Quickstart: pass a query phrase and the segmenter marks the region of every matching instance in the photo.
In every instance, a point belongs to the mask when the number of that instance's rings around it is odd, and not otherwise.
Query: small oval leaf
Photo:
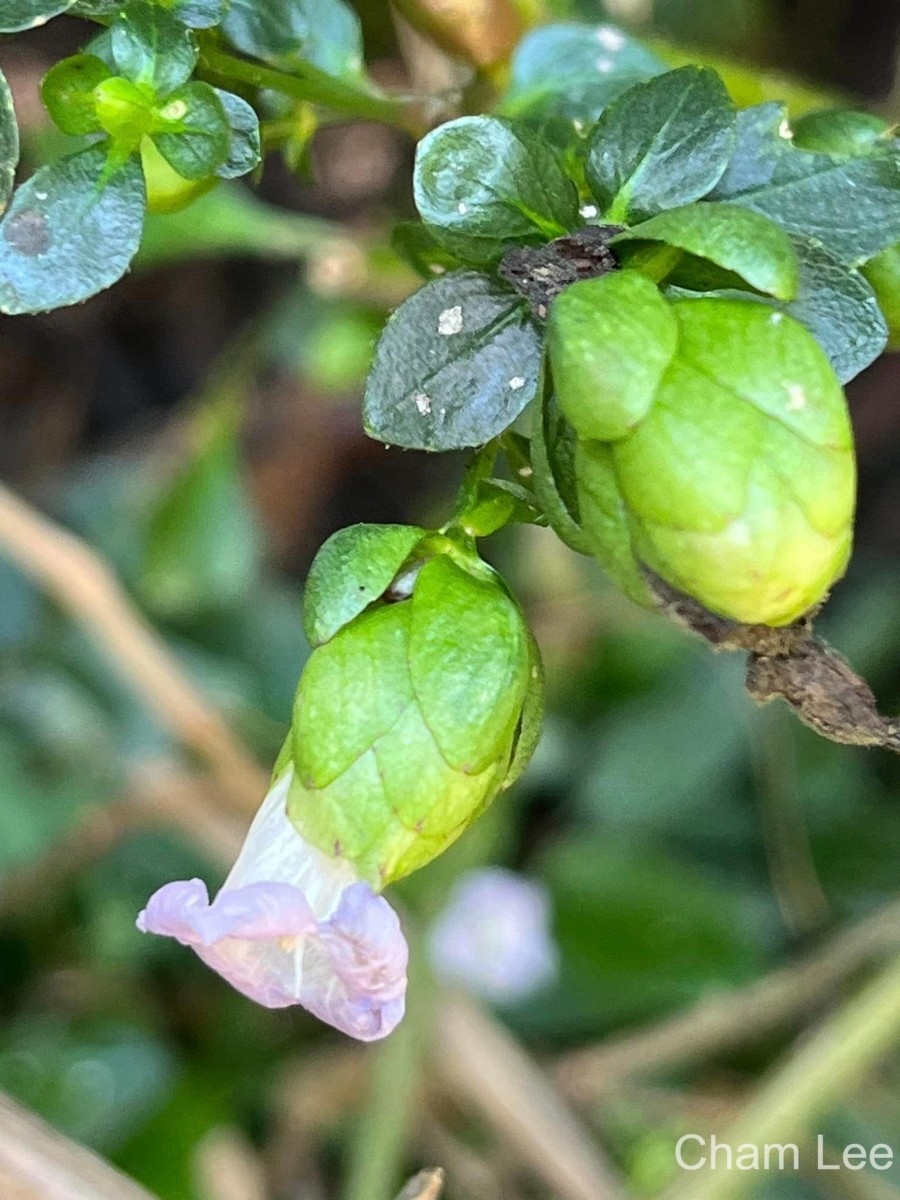
[[[367,384],[364,414],[367,433],[383,442],[409,448],[442,451],[484,444],[508,427],[536,394],[541,365],[541,336],[520,296],[499,282],[477,272],[459,270],[428,283],[405,302],[390,319],[377,346],[374,365]]]
[[[67,157],[37,171],[17,192],[0,226],[0,311],[11,314],[37,312],[79,302],[109,286],[122,276],[138,248],[146,205],[145,185],[139,159],[133,155],[113,172],[108,169],[106,148],[101,145]]]
[[[719,76],[708,68],[684,67],[631,88],[605,110],[590,136],[586,172],[588,183],[606,218],[612,222],[639,219],[702,198],[716,185],[726,168],[734,145],[736,108]]]

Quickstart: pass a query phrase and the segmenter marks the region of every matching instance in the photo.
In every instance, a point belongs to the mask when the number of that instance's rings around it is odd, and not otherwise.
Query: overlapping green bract
[[[306,622],[315,647],[303,674],[295,705],[289,752],[295,772],[288,813],[302,835],[329,855],[347,857],[359,873],[379,888],[427,863],[451,843],[523,768],[533,749],[539,725],[541,681],[538,655],[519,608],[491,569],[441,536],[399,526],[355,526],[336,535],[320,552],[310,574]]]
[[[555,302],[550,321],[550,354],[557,397],[577,437],[574,467],[581,529],[601,562],[634,598],[645,602],[649,594],[641,568],[647,567],[718,614],[746,623],[787,624],[818,603],[845,568],[849,556],[855,495],[855,471],[849,418],[843,394],[824,353],[809,333],[789,317],[743,300],[704,298],[667,302],[647,279],[635,272],[625,272],[573,286]],[[645,367],[637,377],[615,367],[639,356]]]

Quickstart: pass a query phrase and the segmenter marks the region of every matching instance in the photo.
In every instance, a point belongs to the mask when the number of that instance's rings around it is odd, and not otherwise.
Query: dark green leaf
[[[605,107],[631,86],[666,71],[665,63],[625,33],[608,25],[594,26],[570,24],[543,26],[529,33],[520,44],[512,60],[510,88],[502,103],[502,112],[510,116],[561,118],[585,129],[597,119]]]
[[[705,202],[667,211],[635,227],[613,240],[614,245],[646,241],[662,242],[709,261],[741,278],[752,288],[785,301],[793,300],[798,290],[798,264],[790,239],[779,226],[751,211],[732,204]]]
[[[513,737],[530,679],[530,656],[525,624],[518,607],[500,584],[475,577],[442,554],[426,563],[417,577],[413,594],[408,656],[413,690],[425,722],[449,765],[469,775],[488,769],[500,745]]]
[[[206,83],[193,82],[171,94],[156,114],[153,139],[161,154],[182,177],[189,180],[206,178],[214,173],[226,160],[231,142],[231,130],[224,106],[216,90]]]
[[[885,349],[888,333],[875,293],[866,278],[859,270],[842,265],[812,240],[794,235],[793,240],[800,267],[800,284],[797,299],[782,308],[809,329],[826,351],[841,382],[846,383],[873,362]]]
[[[117,19],[110,32],[111,51],[117,70],[129,79],[150,89],[158,98],[165,99],[191,76],[199,53],[193,35],[172,13],[155,5],[141,4],[127,10]]]
[[[534,491],[552,528],[563,542],[576,552],[587,555],[593,554],[592,542],[580,527],[574,464],[576,441],[574,431],[559,409],[555,396],[551,394],[540,408],[535,408],[531,445],[531,457]]]
[[[792,123],[794,147],[804,150],[846,157],[866,156],[893,137],[893,127],[883,119],[869,113],[843,109],[833,109],[808,114],[797,119]]]
[[[392,445],[439,451],[484,444],[508,427],[536,394],[541,363],[541,337],[520,296],[500,283],[477,272],[459,271],[430,282],[405,302],[390,319],[378,344],[374,366],[368,380],[364,412],[366,428],[370,435]]]
[[[577,192],[552,148],[528,129],[496,117],[463,117],[435,129],[420,142],[415,160],[414,191],[418,211],[438,239],[452,251],[474,264],[497,261],[507,250],[524,243],[540,244],[581,225]]]
[[[216,174],[223,178],[235,178],[246,174],[255,169],[261,160],[261,143],[258,117],[252,106],[240,97],[220,89],[215,90],[224,110],[230,129],[230,137],[226,160],[216,168]]]
[[[430,229],[420,221],[405,221],[399,223],[395,228],[392,235],[392,246],[403,259],[424,277],[429,278],[457,268],[461,265],[459,259],[442,246]]]
[[[631,88],[605,110],[590,137],[586,172],[589,185],[607,219],[615,221],[645,217],[701,198],[715,186],[725,170],[734,144],[735,108],[721,80],[713,70],[686,66]]]
[[[17,32],[42,26],[50,19],[71,7],[73,0],[0,0],[0,32]]]
[[[15,174],[19,155],[19,137],[12,95],[2,71],[0,71],[0,216],[2,216],[13,190]]]
[[[99,131],[102,127],[97,114],[96,100],[93,93],[98,84],[110,77],[111,71],[101,59],[93,55],[83,54],[65,59],[55,65],[44,77],[41,84],[41,93],[43,101],[55,123],[63,132],[73,135],[83,135]]]
[[[267,0],[266,4],[255,0],[232,0],[230,9],[222,24],[223,31],[236,48],[255,57],[287,66],[307,62],[334,76],[358,76],[362,68],[362,35],[358,17],[343,0]]]
[[[343,627],[385,592],[412,551],[425,535],[425,530],[412,526],[359,524],[338,531],[323,544],[313,562],[305,587],[303,610],[304,629],[311,647],[328,641]]]
[[[858,265],[900,239],[900,157],[889,144],[866,157],[847,159],[795,149],[785,111],[781,105],[769,103],[743,111],[738,117],[738,136],[734,155],[711,198],[739,203],[771,219],[791,233],[818,240],[830,255],[842,262]]]
[[[8,313],[38,312],[82,301],[118,280],[127,268],[139,245],[146,202],[143,175],[137,157],[132,157],[111,174],[107,173],[107,155],[103,146],[88,149],[38,170],[18,191],[0,227],[0,311]]]

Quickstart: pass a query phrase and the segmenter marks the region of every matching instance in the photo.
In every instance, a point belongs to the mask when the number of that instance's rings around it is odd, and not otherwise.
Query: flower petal
[[[136,922],[141,930],[171,936],[192,947],[201,959],[243,994],[266,1007],[279,1008],[297,1004],[351,1036],[368,1041],[388,1035],[404,1015],[408,950],[396,913],[366,883],[358,882],[346,860],[333,860],[305,842],[286,818],[285,806],[291,771],[272,788],[252,825],[234,868],[216,898],[210,904],[205,884],[198,879],[167,884],[153,895]]]
[[[376,895],[367,883],[359,882],[346,889],[334,914],[321,928],[320,937],[328,949],[335,970],[350,992],[364,993],[383,1001],[395,999],[405,991],[408,949],[397,915],[384,898]]]

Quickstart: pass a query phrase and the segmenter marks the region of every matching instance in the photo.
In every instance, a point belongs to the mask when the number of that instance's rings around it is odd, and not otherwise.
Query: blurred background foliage
[[[411,142],[386,127],[324,123],[298,111],[268,122],[268,137],[282,147],[253,188],[226,183],[179,214],[152,217],[134,274],[84,307],[0,322],[0,465],[5,480],[101,550],[176,656],[266,765],[275,758],[306,649],[298,616],[304,574],[320,541],[351,521],[440,521],[447,512],[463,461],[386,450],[362,435],[359,401],[374,339],[388,312],[417,282],[390,247],[391,224],[410,215]],[[425,920],[462,868],[498,860],[546,881],[553,898],[562,974],[546,993],[501,1015],[542,1061],[674,1012],[717,989],[751,982],[897,894],[900,854],[900,765],[887,755],[828,745],[779,709],[756,711],[742,693],[741,667],[632,606],[544,530],[507,530],[484,547],[522,598],[546,657],[550,705],[542,746],[523,783],[446,858],[402,888],[403,900]],[[100,651],[0,556],[0,1086],[71,1135],[99,1149],[166,1200],[336,1197],[363,1091],[354,1070],[375,1052],[351,1049],[301,1013],[269,1013],[250,1006],[176,944],[138,935],[133,918],[152,889],[172,877],[221,878],[221,862],[162,815],[136,818],[126,799],[139,772],[181,754]],[[686,46],[734,63],[730,82],[749,96],[777,94],[786,73],[800,108],[811,90],[850,95],[899,117],[897,0],[607,0],[551,0],[553,15],[612,19],[665,42],[674,62]],[[850,388],[863,481],[856,557],[821,626],[872,683],[886,710],[900,711],[900,364],[885,358]],[[669,1176],[677,1132],[725,1118],[796,1028],[744,1053],[718,1058],[655,1089],[626,1088],[586,1114],[635,1195],[650,1194]],[[554,1195],[464,1113],[440,1108],[413,1133],[405,1167],[452,1152],[449,1197],[543,1197]],[[80,45],[85,27],[67,18],[0,46],[0,59],[15,92],[31,163],[54,142],[36,88],[49,63]],[[899,1064],[885,1063],[876,1084],[834,1117],[828,1137],[874,1143],[900,1129]],[[360,0],[372,69],[384,82],[401,82],[405,66],[384,4]],[[767,1180],[758,1194],[776,1200],[851,1195],[827,1178]],[[860,1186],[858,1197],[900,1196],[900,1168]]]

